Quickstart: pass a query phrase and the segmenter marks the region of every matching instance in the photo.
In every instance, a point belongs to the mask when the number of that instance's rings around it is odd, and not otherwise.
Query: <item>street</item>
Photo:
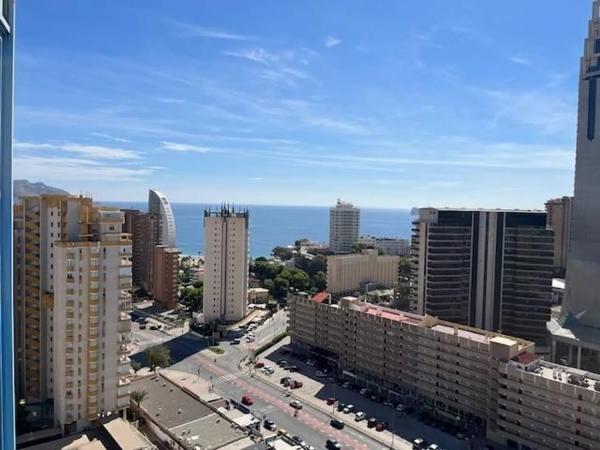
[[[171,369],[190,373],[212,382],[216,393],[224,398],[239,401],[243,395],[248,395],[255,401],[251,408],[255,415],[261,418],[266,417],[275,421],[278,427],[285,429],[290,435],[299,437],[316,448],[323,448],[327,439],[332,438],[338,440],[343,448],[364,449],[382,449],[382,444],[348,427],[340,432],[329,425],[329,416],[307,404],[298,412],[298,416],[294,418],[294,410],[289,404],[291,397],[286,397],[284,392],[251,376],[246,368],[240,370],[238,366],[241,360],[247,355],[249,350],[271,339],[284,330],[287,319],[285,312],[280,312],[273,318],[268,320],[255,331],[256,342],[249,344],[244,343],[237,345],[222,341],[220,346],[225,350],[224,354],[218,355],[206,350],[192,355],[171,366]]]

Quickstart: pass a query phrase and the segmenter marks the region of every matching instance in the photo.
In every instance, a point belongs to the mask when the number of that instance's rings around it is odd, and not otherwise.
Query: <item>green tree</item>
[[[352,245],[351,249],[351,253],[360,253],[365,250],[368,249],[374,249],[374,247],[363,243],[356,243]]]
[[[144,352],[144,359],[145,365],[150,367],[153,371],[156,367],[160,367],[164,368],[170,366],[170,351],[166,346],[162,345],[158,345],[147,348]]]
[[[252,269],[254,275],[261,283],[268,279],[274,280],[279,273],[283,270],[282,266],[277,265],[267,261],[257,261],[254,265]]]
[[[131,367],[134,371],[136,373],[142,368],[142,364],[138,361],[132,361],[131,363]]]
[[[275,299],[281,300],[287,296],[290,287],[289,282],[286,278],[283,278],[278,276],[278,277],[274,279],[271,294]]]
[[[202,310],[203,286],[201,287],[187,287],[182,290],[181,301],[185,304],[190,306],[193,311],[198,312]]]
[[[199,288],[203,288],[203,281],[197,280],[199,281],[197,281],[193,283],[193,287],[199,289]]]
[[[286,261],[292,259],[294,255],[293,250],[289,248],[285,247],[278,246],[273,249],[272,254],[283,261]]]
[[[136,420],[136,416],[139,411],[140,411],[141,403],[146,399],[148,395],[147,391],[143,390],[140,391],[138,390],[130,392],[130,401],[134,403],[135,404],[134,415],[134,421]]]
[[[311,278],[311,281],[314,288],[318,291],[322,291],[326,290],[327,284],[327,277],[325,273],[326,272],[320,271],[315,274],[315,276]]]
[[[310,280],[308,274],[302,270],[297,268],[285,268],[277,277],[275,281],[279,278],[282,278],[288,280],[289,287],[299,291],[303,291],[307,290],[310,286]]]

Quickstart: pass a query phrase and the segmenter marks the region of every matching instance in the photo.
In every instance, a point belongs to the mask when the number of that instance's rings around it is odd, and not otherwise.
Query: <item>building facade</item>
[[[158,244],[165,245],[172,247],[176,247],[176,231],[174,215],[169,201],[164,194],[156,190],[149,190],[148,211],[149,213],[158,216],[160,225],[160,232]]]
[[[248,237],[249,215],[248,211],[237,211],[232,208],[225,206],[218,210],[207,210],[204,214],[204,271],[203,310],[205,322],[211,322],[218,319],[227,322],[234,322],[243,319],[247,313],[248,295]]]
[[[566,272],[567,258],[569,250],[569,246],[571,229],[571,212],[573,197],[563,197],[558,199],[552,199],[546,202],[545,206],[547,214],[547,225],[554,233],[554,276],[564,278]]]
[[[15,448],[15,413],[14,372],[14,330],[13,326],[14,310],[12,280],[13,243],[12,238],[12,151],[13,129],[13,108],[14,48],[14,0],[5,0],[2,4],[1,13],[3,19],[0,23],[1,48],[0,59],[1,76],[0,87],[0,377],[2,381],[0,385],[0,448]]]
[[[552,320],[548,325],[552,338],[552,360],[559,362],[563,361],[586,370],[600,371],[600,184],[598,174],[600,170],[600,156],[598,149],[600,142],[600,94],[599,90],[600,76],[600,1],[595,0],[580,66],[579,97],[574,197],[572,203],[572,214],[569,249],[567,260],[566,289],[560,318]]]
[[[329,246],[332,251],[339,254],[350,253],[353,245],[358,242],[360,225],[360,209],[347,202],[344,202],[338,199],[336,206],[330,208]]]
[[[154,248],[153,276],[152,291],[154,300],[167,309],[171,309],[176,307],[179,299],[178,295],[179,279],[179,262],[180,250],[163,245],[159,245]]]
[[[132,259],[133,265],[132,270],[133,284],[149,292],[152,292],[153,276],[154,250],[159,243],[161,236],[161,230],[160,219],[158,215],[151,213],[142,213],[136,210],[124,210],[125,216],[125,221],[123,232],[132,233],[132,249],[133,255]]]
[[[406,239],[378,237],[368,235],[366,236],[361,236],[358,241],[359,244],[363,244],[374,248],[386,255],[405,256],[408,254],[410,246],[410,241]]]
[[[417,407],[420,411],[427,412],[440,420],[466,430],[485,429],[488,439],[511,448],[544,450],[597,449],[600,445],[600,418],[597,411],[600,398],[600,376],[544,362],[534,353],[535,344],[528,341],[440,320],[430,316],[422,316],[360,302],[354,298],[344,298],[337,304],[328,304],[302,295],[289,298],[289,332],[292,344],[301,350],[325,357],[334,364],[339,375],[363,386],[369,387],[380,395]]]
[[[367,284],[371,284],[374,287],[379,286],[392,287],[398,280],[400,256],[378,255],[378,250],[365,250],[361,254],[339,255],[327,256],[327,291],[335,296],[345,295],[364,290]]]
[[[424,208],[419,210],[419,218],[414,222],[411,255],[411,309],[416,313],[433,315],[441,319],[493,331],[499,331],[544,345],[546,338],[546,322],[551,318],[552,296],[553,252],[554,243],[552,230],[546,230],[546,214],[542,212],[524,211],[440,209]]]
[[[123,215],[119,210],[94,206],[90,198],[80,197],[43,195],[38,197],[24,197],[21,204],[15,206],[15,263],[14,284],[17,313],[16,319],[17,395],[32,407],[45,405],[52,402],[54,423],[67,431],[78,431],[107,412],[122,412],[129,404],[126,378],[130,368],[127,345],[130,341],[130,318],[127,312],[131,307],[131,243],[129,235],[122,233]]]

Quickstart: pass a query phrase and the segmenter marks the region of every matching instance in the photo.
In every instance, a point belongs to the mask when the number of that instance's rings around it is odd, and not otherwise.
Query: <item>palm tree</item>
[[[132,391],[130,394],[130,400],[135,403],[136,407],[136,409],[134,409],[134,422],[136,419],[136,411],[139,411],[140,409],[141,404],[145,399],[148,395],[147,391],[145,390],[138,391],[136,390],[137,391]]]

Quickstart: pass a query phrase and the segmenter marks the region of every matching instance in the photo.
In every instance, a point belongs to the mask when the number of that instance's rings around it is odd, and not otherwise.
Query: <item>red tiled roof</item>
[[[524,365],[527,365],[542,358],[541,356],[534,353],[528,352],[523,352],[512,359],[512,360]]]
[[[329,296],[329,294],[325,292],[321,292],[316,294],[312,297],[312,300],[317,303],[322,303],[328,300]]]

